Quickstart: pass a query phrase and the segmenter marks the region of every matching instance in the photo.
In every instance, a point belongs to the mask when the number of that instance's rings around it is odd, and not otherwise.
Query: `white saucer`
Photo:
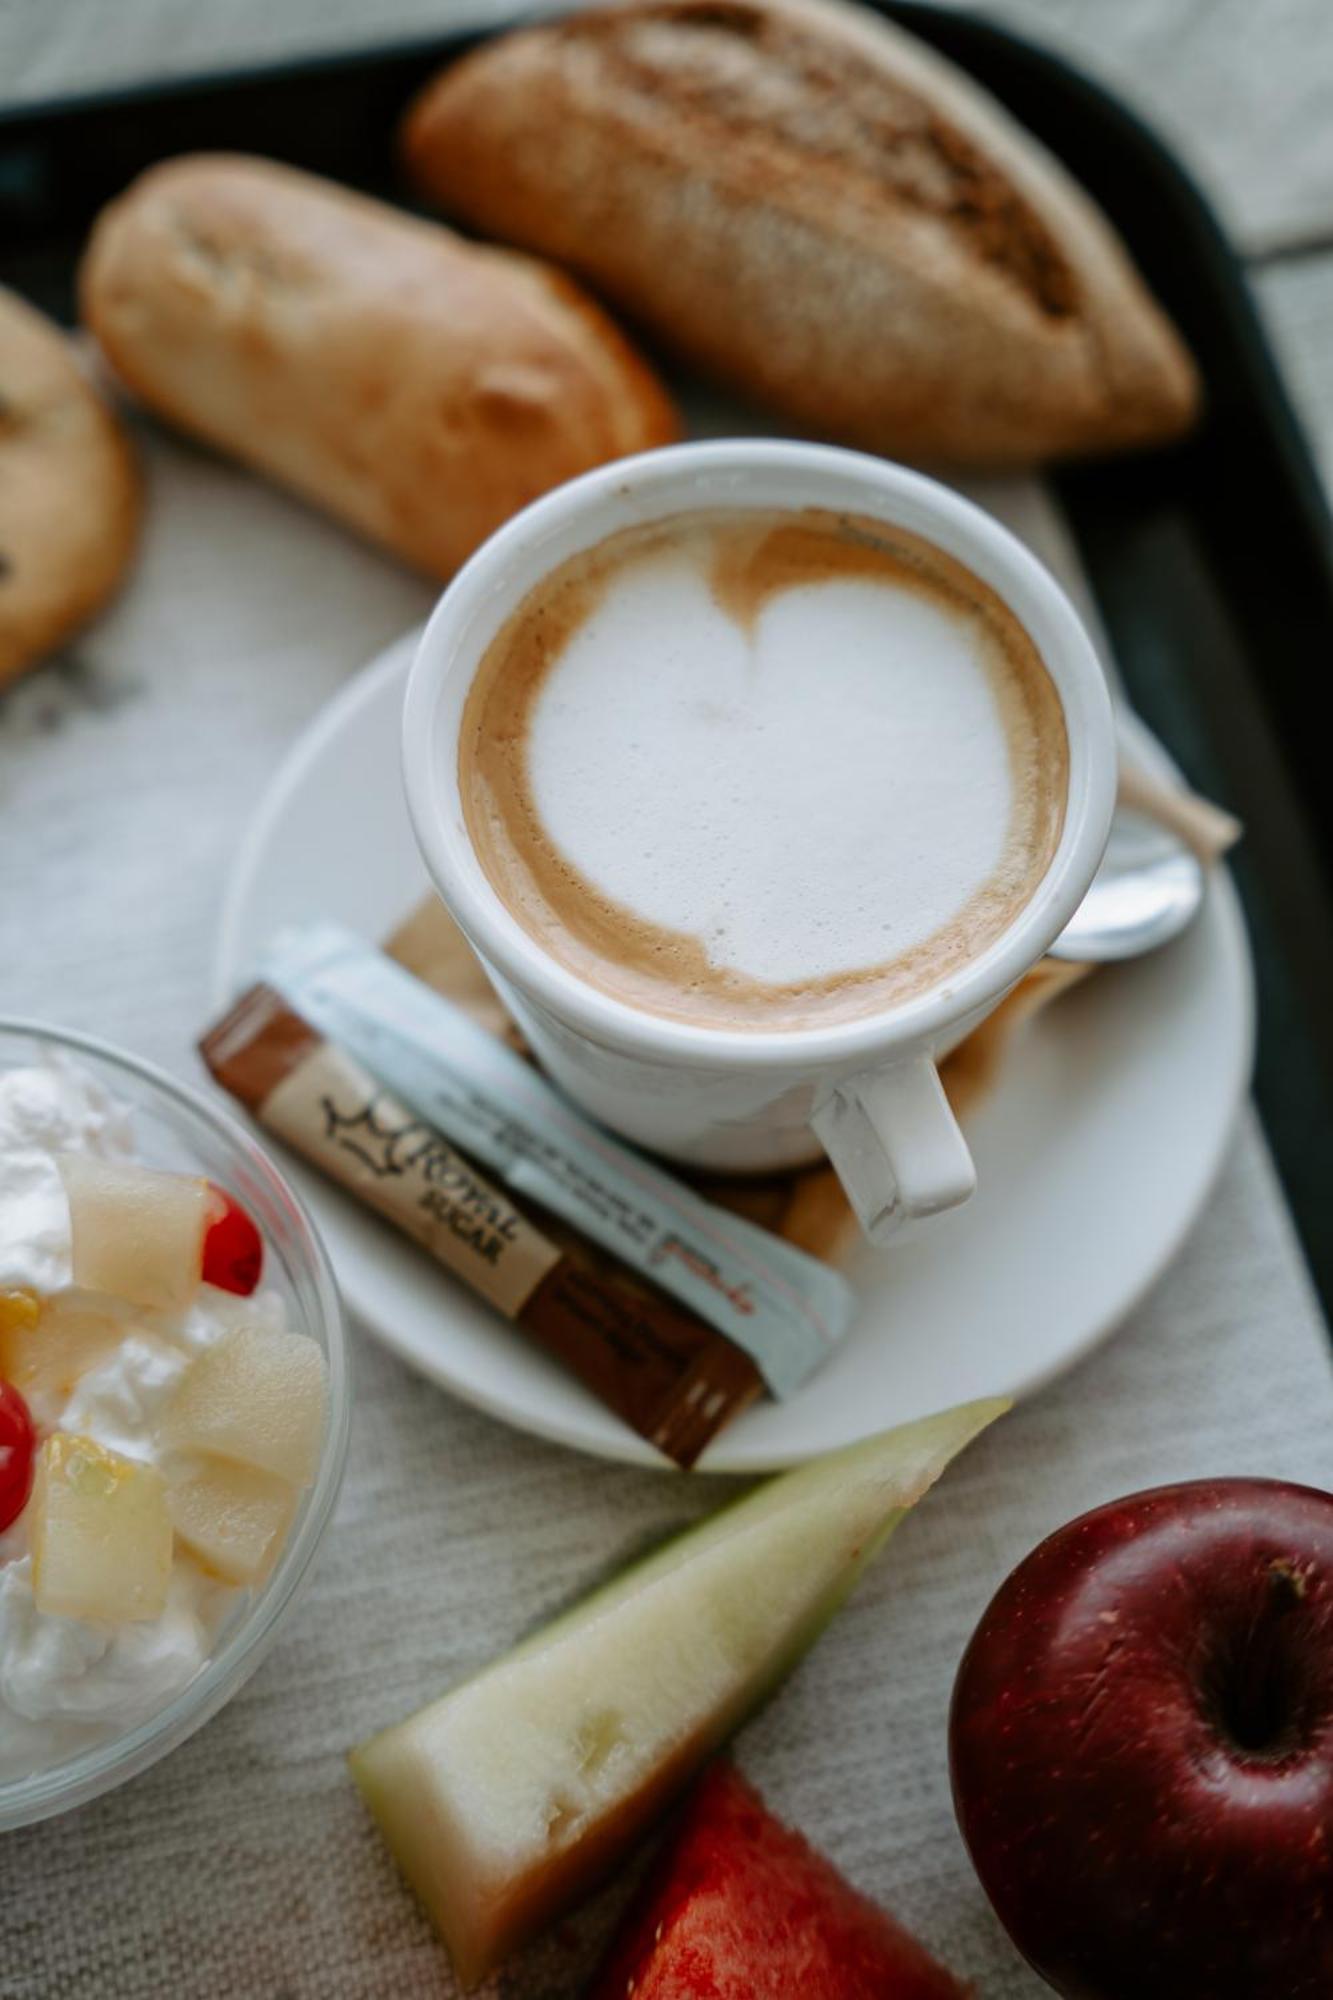
[[[980,1186],[971,1202],[889,1252],[865,1252],[853,1270],[865,1307],[845,1345],[794,1400],[757,1406],[720,1437],[702,1462],[711,1471],[751,1472],[792,1463],[886,1426],[986,1393],[1024,1394],[1070,1366],[1113,1329],[1174,1255],[1199,1210],[1223,1157],[1252,1059],[1252,989],[1247,945],[1231,883],[1220,874],[1198,922],[1182,940],[1152,958],[1102,972],[1035,1021],[969,1126]],[[219,1006],[242,985],[261,948],[284,922],[326,916],[381,938],[428,890],[402,801],[397,754],[401,697],[415,635],[406,636],[366,669],[317,717],[278,772],[237,860],[223,920],[214,985]],[[571,1379],[393,1232],[310,1171],[291,1167],[326,1237],[348,1302],[371,1330],[431,1379],[493,1415],[549,1439],[606,1457],[661,1465],[661,1460]],[[1138,724],[1128,725],[1134,754],[1161,766],[1165,756]]]

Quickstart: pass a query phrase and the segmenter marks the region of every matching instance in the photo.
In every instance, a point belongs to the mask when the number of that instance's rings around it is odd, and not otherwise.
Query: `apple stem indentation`
[[[1214,1692],[1220,1725],[1232,1744],[1249,1758],[1276,1762],[1289,1757],[1306,1740],[1310,1689],[1302,1667],[1303,1635],[1291,1625],[1305,1603],[1308,1578],[1298,1563],[1275,1558],[1267,1567],[1267,1595],[1258,1617],[1236,1649],[1219,1662]]]

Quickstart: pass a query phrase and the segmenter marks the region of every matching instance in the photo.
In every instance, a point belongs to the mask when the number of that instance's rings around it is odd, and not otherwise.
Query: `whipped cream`
[[[166,1610],[153,1622],[112,1624],[40,1613],[33,1601],[25,1512],[0,1539],[0,1783],[50,1767],[148,1718],[193,1680],[246,1594],[210,1578],[182,1553],[174,1560]],[[69,1286],[70,1219],[56,1160],[61,1153],[83,1151],[110,1157],[135,1157],[131,1116],[88,1071],[65,1058],[0,1072],[0,1290],[26,1287],[46,1294]],[[283,1302],[273,1293],[242,1299],[204,1285],[186,1314],[165,1316],[126,1307],[126,1336],[106,1360],[83,1376],[63,1403],[31,1397],[29,1411],[42,1432],[57,1428],[89,1437],[124,1456],[155,1463],[154,1435],[161,1415],[193,1357],[241,1324],[285,1325]]]
[[[110,1158],[133,1157],[132,1125],[126,1108],[113,1102],[91,1073],[64,1059],[0,1072],[0,1290],[28,1288],[47,1293],[69,1284],[70,1246],[68,1208],[56,1160],[60,1152],[79,1151]]]

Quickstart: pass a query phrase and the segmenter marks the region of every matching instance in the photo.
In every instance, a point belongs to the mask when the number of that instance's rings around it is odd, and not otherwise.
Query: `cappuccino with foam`
[[[554,961],[628,1006],[703,1026],[757,1031],[814,1028],[882,1012],[945,981],[1000,937],[1029,902],[1055,854],[1064,820],[1069,762],[1062,706],[1033,641],[997,595],[959,562],[909,533],[857,515],[739,509],[690,513],[617,533],[553,571],[516,609],[487,648],[469,695],[458,747],[460,792],[470,840],[496,895]]]

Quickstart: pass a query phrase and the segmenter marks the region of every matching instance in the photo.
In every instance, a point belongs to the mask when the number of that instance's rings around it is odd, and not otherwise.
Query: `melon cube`
[[[61,1157],[60,1169],[70,1207],[73,1281],[80,1288],[104,1292],[147,1308],[177,1312],[191,1304],[201,1281],[204,1237],[214,1209],[213,1192],[205,1179],[156,1171],[131,1162],[74,1154]]]
[[[227,1582],[243,1586],[255,1585],[267,1575],[283,1544],[295,1508],[296,1494],[291,1484],[254,1468],[217,1459],[198,1458],[179,1462],[167,1470],[168,1506],[176,1536],[203,1568]]]
[[[10,1332],[21,1332],[35,1325],[41,1311],[41,1296],[35,1291],[26,1287],[0,1289],[0,1340],[4,1340]]]
[[[172,1533],[164,1478],[158,1468],[130,1459],[82,1436],[58,1432],[45,1441],[39,1453],[30,1508],[33,1593],[37,1609],[43,1613],[116,1622],[139,1622],[158,1618],[165,1608],[172,1563]]]
[[[32,1294],[0,1294],[0,1378],[13,1384],[32,1405],[48,1399],[63,1406],[80,1378],[110,1356],[125,1338],[131,1325],[119,1302],[94,1294],[68,1289],[39,1300]],[[27,1297],[27,1307],[20,1311],[18,1302]]]
[[[245,1325],[199,1356],[183,1379],[163,1420],[161,1439],[173,1451],[211,1455],[256,1468],[298,1486],[309,1485],[317,1469],[324,1419],[326,1364],[319,1344],[305,1335]]]
[[[18,1373],[41,1316],[41,1299],[35,1291],[27,1288],[0,1289],[0,1380],[7,1381],[22,1389]]]

